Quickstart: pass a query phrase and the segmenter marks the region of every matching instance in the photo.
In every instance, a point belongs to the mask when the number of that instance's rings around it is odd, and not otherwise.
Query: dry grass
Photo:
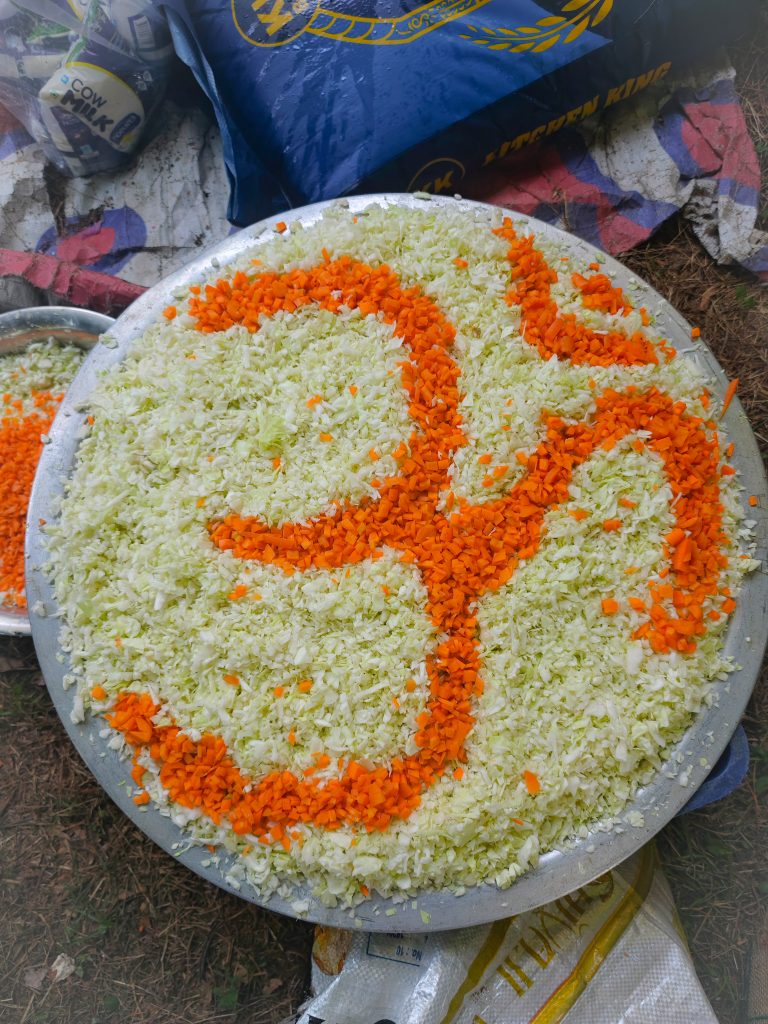
[[[0,1020],[12,1024],[273,1024],[290,1017],[304,993],[308,974],[311,927],[262,911],[206,883],[179,866],[132,825],[108,799],[74,752],[41,684],[29,642],[0,640]],[[748,957],[768,896],[768,678],[764,672],[745,718],[752,754],[749,778],[728,800],[672,822],[658,843],[699,973],[722,1024],[736,1024],[743,1019]],[[765,454],[768,447],[768,294],[742,272],[716,267],[687,230],[674,223],[624,260],[698,325],[728,374],[740,377],[740,395]],[[768,222],[768,31],[735,54],[747,120],[764,168],[763,217]],[[45,973],[60,952],[73,957],[77,971],[58,983]]]
[[[734,49],[732,56],[737,73],[737,83],[748,129],[754,142],[761,169],[761,196],[758,226],[764,230],[768,229],[768,21],[768,7],[764,6],[762,12],[762,22],[757,32],[739,48]]]

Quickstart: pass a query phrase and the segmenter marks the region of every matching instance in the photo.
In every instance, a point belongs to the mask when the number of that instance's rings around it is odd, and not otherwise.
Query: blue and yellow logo
[[[253,46],[274,47],[285,45],[306,32],[331,40],[370,45],[406,44],[419,38],[444,24],[485,6],[490,0],[430,0],[420,3],[416,0],[406,0],[398,6],[407,10],[395,17],[385,18],[365,14],[366,9],[375,10],[374,0],[366,0],[353,4],[343,0],[231,0],[233,21],[240,35]],[[351,7],[361,10],[361,14],[347,13]]]
[[[436,158],[423,165],[415,174],[408,185],[406,191],[411,192],[416,191],[434,194],[447,193],[454,193],[466,173],[465,166],[458,160],[452,157],[445,156]]]

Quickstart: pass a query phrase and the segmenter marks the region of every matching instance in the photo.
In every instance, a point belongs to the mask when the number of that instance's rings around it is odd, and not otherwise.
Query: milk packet
[[[23,0],[16,4],[0,0],[0,92],[3,101],[40,143],[46,156],[63,172],[75,176],[113,170],[127,163],[142,137],[148,121],[163,96],[173,55],[167,25],[154,4],[140,0]]]
[[[173,52],[168,25],[164,15],[159,12],[156,5],[145,0],[106,0],[106,12],[109,20],[116,30],[127,49],[143,61],[153,64],[169,60]]]

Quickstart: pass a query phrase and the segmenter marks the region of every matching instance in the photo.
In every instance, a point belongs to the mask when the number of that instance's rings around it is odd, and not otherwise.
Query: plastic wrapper
[[[313,951],[313,998],[302,1008],[298,1024],[557,1024],[718,1024],[696,976],[668,887],[651,844],[618,868],[549,905],[487,926],[421,935],[361,933],[318,928]]]
[[[46,157],[64,173],[75,176],[113,170],[128,162],[144,133],[149,120],[163,96],[173,54],[167,24],[155,4],[141,0],[7,0],[0,0],[0,100],[24,125],[40,145]]]
[[[282,209],[354,192],[399,191],[461,192],[471,173],[633,97],[712,52],[743,29],[756,0],[729,5],[723,0],[539,0],[186,0],[164,0],[177,54],[191,67],[216,108],[233,187],[229,218],[242,225]]]

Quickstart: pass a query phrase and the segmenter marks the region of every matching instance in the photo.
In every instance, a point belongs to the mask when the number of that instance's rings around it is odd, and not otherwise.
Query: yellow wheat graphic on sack
[[[559,42],[566,44],[573,42],[588,28],[594,28],[604,20],[612,9],[614,0],[569,0],[561,9],[561,14],[544,17],[531,26],[521,26],[514,28],[497,27],[499,28],[466,26],[470,34],[462,34],[461,38],[486,46],[489,50],[515,52],[543,52]]]

